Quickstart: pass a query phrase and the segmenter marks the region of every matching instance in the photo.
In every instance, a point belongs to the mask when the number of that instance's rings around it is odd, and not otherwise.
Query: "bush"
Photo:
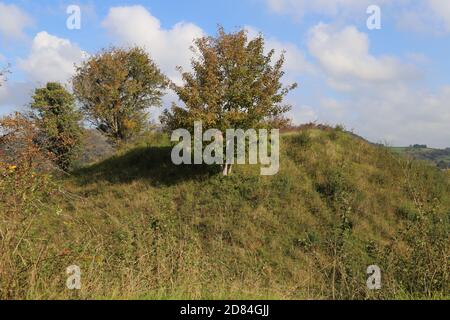
[[[31,244],[36,240],[30,233],[31,226],[36,223],[36,217],[45,210],[45,202],[56,189],[47,170],[52,167],[45,164],[49,156],[46,150],[42,150],[33,142],[38,138],[39,132],[30,121],[20,114],[0,119],[0,130],[3,134],[0,138],[0,243],[0,299],[11,299],[25,296],[28,288],[33,285],[30,275],[39,254]]]
[[[301,130],[299,134],[295,134],[292,138],[292,141],[295,145],[303,148],[307,148],[311,146],[312,144],[312,140],[309,131],[305,130]]]
[[[79,123],[82,119],[81,115],[75,108],[74,98],[60,83],[48,83],[44,88],[36,89],[31,106],[33,112],[32,117],[41,131],[41,134],[45,136],[45,147],[55,156],[54,159],[57,165],[64,170],[68,170],[72,165],[81,144],[83,131]]]
[[[394,295],[400,293],[405,294],[409,297],[415,297],[438,298],[445,297],[450,291],[450,267],[449,263],[450,251],[450,247],[448,243],[450,236],[450,224],[449,215],[444,212],[439,212],[439,202],[436,200],[432,208],[426,211],[417,210],[417,215],[413,221],[407,221],[404,231],[399,232],[391,244],[382,251],[381,261],[383,262],[386,273],[390,278],[390,289]]]

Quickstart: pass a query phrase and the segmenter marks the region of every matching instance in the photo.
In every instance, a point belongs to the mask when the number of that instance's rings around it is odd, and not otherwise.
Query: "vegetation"
[[[71,167],[81,144],[83,131],[79,124],[82,118],[80,113],[75,107],[75,99],[60,83],[49,83],[43,88],[36,89],[31,106],[33,112],[32,117],[42,133],[45,137],[46,146],[50,152],[54,155],[57,165],[62,169],[66,171]]]
[[[108,138],[116,142],[115,149],[91,129],[81,138],[73,97],[60,84],[50,83],[35,92],[32,105],[33,117],[18,113],[0,119],[0,299],[126,299],[204,298],[215,299],[264,298],[287,299],[450,299],[450,173],[397,154],[384,147],[371,144],[343,128],[309,124],[299,128],[288,127],[282,136],[280,173],[273,176],[261,176],[259,166],[238,165],[233,176],[221,176],[216,167],[197,165],[175,166],[170,159],[172,145],[166,133],[147,130],[147,107],[159,105],[167,81],[146,53],[140,48],[124,49],[112,48],[95,55],[79,67],[72,87],[85,116]],[[284,96],[296,86],[282,87],[284,56],[273,62],[274,51],[265,54],[263,37],[248,40],[245,31],[227,34],[220,27],[218,36],[196,40],[199,57],[192,62],[193,73],[183,73],[183,86],[171,85],[186,107],[175,106],[164,113],[162,120],[169,129],[192,128],[194,120],[202,120],[206,129],[255,128],[286,124],[283,114],[290,108],[283,104]],[[367,266],[378,265],[382,272],[382,288],[373,292],[366,287]],[[81,290],[70,291],[66,286],[67,267],[74,265],[81,268]],[[73,164],[75,152],[78,161],[66,175],[56,174],[54,162],[66,170]],[[87,144],[76,153],[80,138]]]
[[[114,48],[105,50],[94,56],[77,68],[77,72],[73,80],[73,89],[77,98],[82,105],[82,110],[89,121],[116,143],[128,140],[143,130],[148,125],[147,108],[154,106],[160,106],[163,92],[167,84],[165,77],[143,49],[135,47],[130,49]]]
[[[284,97],[298,85],[294,84],[284,88],[281,82],[283,75],[284,55],[273,63],[274,49],[266,55],[262,34],[250,41],[245,30],[227,34],[223,28],[219,28],[217,37],[204,37],[196,40],[193,51],[198,54],[198,58],[192,62],[193,73],[185,72],[181,74],[185,85],[178,86],[172,83],[172,87],[186,107],[173,106],[171,111],[166,110],[160,121],[170,130],[181,128],[193,130],[195,121],[202,121],[204,129],[218,129],[223,133],[228,129],[256,129],[269,124],[272,119],[280,120],[284,113],[290,110],[290,106],[283,104]],[[224,170],[225,175],[231,170],[231,165],[226,164]]]
[[[424,145],[416,145],[409,147],[405,148],[395,147],[391,149],[396,152],[400,154],[404,155],[410,158],[425,161],[430,163],[436,165],[439,169],[446,170],[450,169],[450,148],[444,149],[437,149],[429,148]]]
[[[28,267],[34,263],[36,256],[35,247],[33,243],[36,239],[27,240],[30,235],[28,232],[31,227],[36,227],[35,223],[42,223],[37,218],[42,213],[46,213],[46,200],[54,189],[51,177],[48,173],[51,167],[48,161],[52,157],[45,149],[41,149],[34,141],[40,139],[40,132],[28,118],[20,114],[17,114],[0,119],[0,217],[0,295],[2,299],[13,297],[24,296],[24,292],[31,283],[28,282],[33,271]]]
[[[260,298],[293,299],[303,298],[368,299],[449,298],[450,177],[428,165],[402,158],[383,148],[371,145],[340,130],[308,128],[282,136],[281,172],[277,175],[268,177],[260,176],[258,166],[238,165],[233,176],[222,177],[212,167],[172,165],[170,158],[171,145],[164,134],[150,134],[142,141],[123,149],[111,158],[91,165],[57,181],[61,188],[51,197],[36,193],[35,207],[22,211],[20,196],[16,205],[2,204],[15,214],[8,215],[21,228],[10,234],[8,247],[2,241],[2,271],[0,293],[1,298],[140,298]],[[82,287],[80,291],[71,291],[65,288],[67,266],[76,264],[82,269]],[[382,269],[382,290],[370,291],[366,289],[367,266],[377,264]],[[0,227],[3,235],[13,222],[1,220]]]

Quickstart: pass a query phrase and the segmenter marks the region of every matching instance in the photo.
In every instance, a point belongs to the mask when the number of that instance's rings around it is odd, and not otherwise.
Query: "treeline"
[[[181,128],[192,130],[194,121],[202,121],[205,129],[215,128],[223,131],[229,128],[241,129],[282,126],[290,122],[283,116],[292,106],[283,103],[285,96],[298,85],[282,86],[284,58],[283,53],[276,60],[274,50],[266,51],[263,35],[250,39],[244,29],[228,34],[220,26],[216,36],[200,38],[194,41],[191,73],[179,68],[183,84],[178,85],[165,76],[146,50],[138,47],[126,48],[111,47],[100,51],[76,67],[76,72],[68,85],[52,82],[35,90],[29,110],[0,119],[0,155],[4,160],[7,153],[13,158],[19,146],[24,144],[17,143],[24,135],[15,124],[23,121],[36,132],[32,132],[34,147],[43,151],[61,170],[69,171],[82,147],[84,124],[88,123],[104,135],[115,146],[125,143],[149,129],[149,107],[162,107],[162,98],[168,89],[174,91],[181,102],[164,111],[160,119],[165,129],[170,130]]]

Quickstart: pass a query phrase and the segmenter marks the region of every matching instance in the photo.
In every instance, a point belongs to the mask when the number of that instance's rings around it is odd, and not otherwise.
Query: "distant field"
[[[444,149],[421,148],[413,147],[392,147],[391,149],[395,152],[418,160],[422,160],[430,162],[437,166],[441,169],[450,169],[450,148]]]

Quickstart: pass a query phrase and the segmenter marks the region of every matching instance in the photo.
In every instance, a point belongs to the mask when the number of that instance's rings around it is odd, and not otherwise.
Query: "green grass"
[[[417,298],[448,297],[448,282],[424,285],[429,271],[448,281],[448,239],[450,207],[450,177],[428,165],[402,158],[383,148],[370,145],[339,130],[323,131],[313,129],[282,136],[281,172],[273,177],[259,176],[259,166],[237,166],[229,178],[219,175],[220,168],[200,166],[174,166],[170,160],[171,147],[167,137],[160,135],[148,137],[140,143],[123,149],[114,157],[81,169],[61,181],[61,193],[47,200],[49,210],[34,217],[17,252],[23,255],[23,260],[18,258],[14,286],[1,296],[10,298],[103,299],[324,299]],[[423,240],[439,244],[440,251],[427,247],[436,264],[423,267],[415,262],[408,236],[416,230],[410,226],[420,226],[429,230],[436,219],[442,223],[441,229]],[[366,268],[372,264],[378,264],[383,272],[383,289],[377,293],[366,290]],[[78,293],[65,289],[65,268],[75,263],[82,269],[82,288]]]

